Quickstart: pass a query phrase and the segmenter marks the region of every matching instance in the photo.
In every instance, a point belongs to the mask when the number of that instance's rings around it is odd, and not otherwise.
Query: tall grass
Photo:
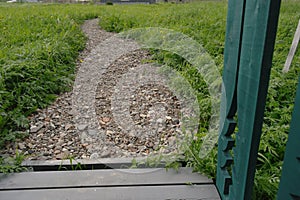
[[[74,78],[75,61],[79,51],[83,49],[85,41],[85,37],[80,29],[80,23],[83,19],[96,16],[89,12],[74,15],[72,6],[58,6],[22,5],[8,6],[1,3],[0,10],[0,28],[1,32],[0,37],[0,96],[0,146],[3,146],[5,142],[13,140],[18,136],[24,135],[24,131],[27,127],[27,116],[33,112],[38,108],[43,108],[55,99],[56,94],[69,90]]]

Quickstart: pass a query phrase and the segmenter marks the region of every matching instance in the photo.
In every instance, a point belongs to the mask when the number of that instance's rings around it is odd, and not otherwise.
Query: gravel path
[[[106,32],[99,28],[97,19],[86,21],[81,28],[88,37],[86,48],[79,56],[77,75],[72,92],[65,93],[59,96],[55,102],[45,109],[37,111],[34,115],[30,116],[30,136],[23,141],[18,141],[14,144],[9,144],[1,154],[14,155],[17,147],[19,152],[23,152],[29,160],[59,160],[71,157],[78,159],[94,159],[108,157],[131,157],[162,153],[166,154],[177,151],[176,141],[182,134],[180,130],[180,118],[181,104],[174,94],[164,86],[165,84],[154,66],[144,62],[151,58],[148,52],[140,49],[136,43],[115,37],[115,34]],[[152,77],[146,75],[151,73]]]

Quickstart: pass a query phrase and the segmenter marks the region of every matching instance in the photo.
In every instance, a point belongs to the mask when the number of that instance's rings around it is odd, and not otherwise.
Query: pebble
[[[87,157],[84,153],[81,157],[82,159],[86,159]]]
[[[33,154],[34,152],[34,151],[30,149],[26,152],[28,152],[28,154]]]
[[[98,159],[99,158],[99,154],[97,153],[92,153],[90,157],[90,159]]]
[[[90,144],[87,143],[82,144],[83,147],[86,147]]]
[[[88,126],[87,124],[80,124],[82,125],[78,125],[77,128],[80,132],[81,131],[85,130]]]
[[[65,130],[68,130],[73,127],[73,124],[66,124],[65,126]]]
[[[26,148],[24,144],[22,143],[18,143],[18,148],[22,150]]]
[[[90,129],[89,131],[88,129],[88,134],[92,136],[96,136],[98,134],[98,130]]]
[[[58,154],[62,152],[60,150],[56,150],[55,149],[54,154]]]
[[[111,119],[108,117],[103,117],[102,120],[104,123],[108,123]]]
[[[49,151],[48,153],[47,151],[43,153],[43,156],[49,156]]]
[[[52,130],[56,128],[56,126],[52,123],[50,123],[50,130]]]
[[[36,133],[44,126],[41,125],[39,126],[31,126],[30,129],[30,133]]]
[[[163,122],[163,119],[159,118],[159,120],[158,118],[156,122],[160,124],[164,123]]]
[[[63,146],[61,145],[65,142],[63,140],[59,140],[56,144],[56,146]]]
[[[111,151],[109,150],[102,152],[100,156],[101,158],[105,158],[110,157],[111,153]]]
[[[57,146],[56,145],[55,150],[61,150],[63,148],[61,146]]]
[[[54,157],[58,160],[61,160],[66,158],[66,155],[63,153],[60,153]]]

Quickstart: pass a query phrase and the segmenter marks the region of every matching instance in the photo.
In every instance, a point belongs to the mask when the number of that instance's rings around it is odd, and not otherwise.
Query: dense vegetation
[[[26,137],[27,121],[27,116],[39,108],[46,107],[59,93],[70,90],[74,76],[76,59],[78,52],[84,48],[85,38],[79,28],[84,19],[99,17],[103,28],[109,31],[119,32],[133,28],[157,26],[176,30],[188,35],[200,43],[214,59],[221,72],[223,59],[226,13],[226,2],[201,2],[193,4],[171,4],[118,6],[72,5],[18,4],[14,5],[0,4],[0,123],[0,146],[3,147],[8,142],[12,142],[18,137]],[[277,190],[290,120],[300,67],[299,50],[295,57],[290,71],[286,75],[281,72],[284,63],[300,16],[300,4],[295,1],[284,1],[282,5],[273,62],[271,78],[264,122],[263,133],[260,148],[255,181],[255,189],[254,193],[257,199],[273,199]],[[168,52],[153,51],[158,62],[167,63],[181,72],[198,92],[198,96],[201,108],[201,121],[209,121],[209,99],[205,83],[193,68],[181,58]],[[197,157],[201,142],[201,138],[207,130],[207,124],[202,124],[198,134],[200,139],[191,145],[191,151],[186,152],[186,160],[198,171],[214,177],[216,169],[216,148],[204,160]]]

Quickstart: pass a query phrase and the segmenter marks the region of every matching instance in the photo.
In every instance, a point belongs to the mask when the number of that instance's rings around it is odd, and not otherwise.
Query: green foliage
[[[9,158],[1,158],[0,156],[0,173],[7,173],[20,172],[25,171],[28,169],[24,167],[21,167],[21,164],[25,157],[21,154],[16,151],[16,156],[13,158],[7,157]]]
[[[78,52],[84,48],[85,38],[80,29],[80,23],[83,19],[96,16],[91,13],[78,15],[75,17],[72,12],[73,7],[51,6],[43,6],[18,4],[8,6],[4,4],[0,6],[0,27],[1,31],[0,40],[0,147],[4,145],[7,141],[12,141],[28,128],[27,116],[33,112],[38,108],[43,108],[55,99],[56,94],[69,90],[74,78],[75,63]]]
[[[177,170],[181,165],[180,161],[182,161],[182,157],[184,156],[178,154],[174,154],[166,156],[166,155],[159,154],[157,155],[151,155],[144,159],[138,161],[135,159],[132,160],[132,164],[130,168],[136,168],[145,166],[149,168],[155,168],[160,167],[163,162],[167,171],[169,169],[171,168]]]
[[[58,171],[69,170],[74,171],[79,170],[83,170],[87,168],[85,167],[87,166],[83,165],[71,156],[67,156],[66,159],[62,160],[60,166],[58,167]],[[66,166],[63,165],[63,163],[65,160],[69,160],[69,164]]]
[[[200,2],[202,3],[182,4],[166,4],[150,5],[120,6],[116,5],[109,9],[105,9],[103,14],[99,16],[100,20],[100,24],[105,30],[110,31],[119,32],[131,29],[131,28],[150,27],[159,27],[168,28],[185,34],[196,40],[214,57],[217,64],[221,70],[223,57],[225,34],[226,12],[226,2]]]

